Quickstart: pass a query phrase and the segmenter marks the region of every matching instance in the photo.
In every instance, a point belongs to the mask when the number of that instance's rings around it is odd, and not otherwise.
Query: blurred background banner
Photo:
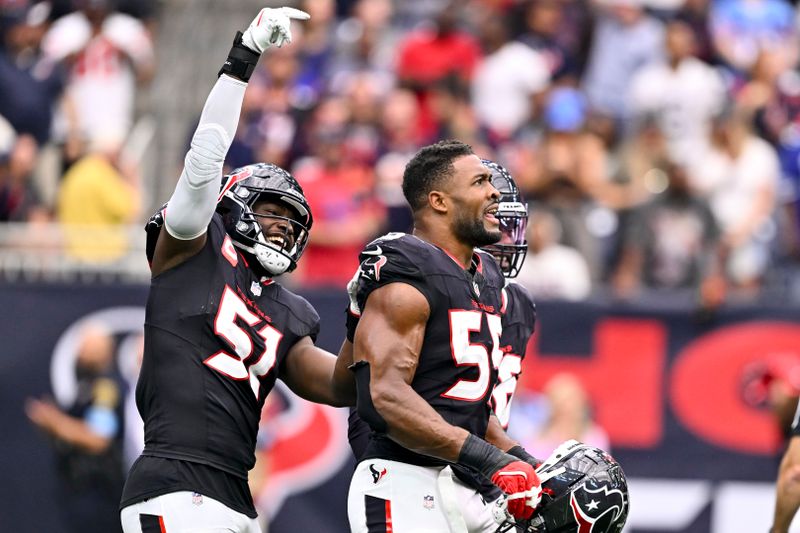
[[[604,438],[631,480],[632,514],[627,531],[679,531],[697,533],[746,533],[766,530],[771,518],[774,478],[783,441],[780,418],[782,397],[800,378],[800,317],[795,309],[750,305],[702,315],[664,299],[632,304],[593,300],[581,304],[552,301],[539,304],[540,325],[523,363],[522,388],[515,399],[511,426],[516,438],[535,451],[543,430],[559,408],[559,390],[569,390],[570,401],[582,396],[570,388],[568,374],[584,387],[586,403],[583,415],[606,434],[586,432],[585,439]],[[77,342],[73,334],[85,321],[104,323],[115,338],[116,370],[131,393],[136,377],[136,338],[140,337],[147,289],[143,285],[95,286],[33,283],[0,285],[0,332],[4,355],[0,373],[3,437],[0,441],[0,530],[20,532],[60,531],[53,453],[49,444],[24,417],[25,398],[52,394],[58,403],[69,403]],[[347,532],[346,495],[353,464],[346,438],[346,411],[303,402],[280,386],[265,408],[258,464],[252,474],[257,502],[263,517],[270,517],[269,531]],[[321,346],[336,352],[343,332],[345,298],[339,291],[306,291],[305,295],[322,316]],[[140,422],[129,397],[126,403],[126,457],[134,457],[141,443]]]

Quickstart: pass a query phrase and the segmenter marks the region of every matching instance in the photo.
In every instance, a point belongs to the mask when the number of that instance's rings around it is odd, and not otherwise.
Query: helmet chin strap
[[[282,253],[278,251],[268,244],[261,244],[254,246],[254,255],[263,268],[269,273],[273,275],[278,275],[282,274],[288,269],[291,264],[290,260]]]

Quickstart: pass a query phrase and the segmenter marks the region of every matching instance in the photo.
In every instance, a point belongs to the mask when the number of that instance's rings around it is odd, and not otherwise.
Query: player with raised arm
[[[153,276],[146,310],[144,358],[136,391],[137,406],[145,423],[145,448],[128,475],[121,503],[121,520],[125,533],[204,531],[258,532],[257,516],[246,478],[255,461],[254,453],[261,408],[277,377],[303,398],[333,405],[352,404],[355,394],[352,376],[334,357],[313,344],[319,329],[319,315],[306,301],[281,287],[272,278],[295,268],[307,241],[313,218],[300,186],[286,170],[264,162],[243,167],[222,178],[223,161],[234,136],[247,83],[260,56],[267,48],[291,43],[290,19],[307,20],[308,14],[292,8],[262,9],[244,33],[238,33],[217,81],[206,102],[178,183],[169,203],[147,223],[147,250]]]
[[[369,442],[352,479],[348,502],[348,514],[353,532],[384,531],[390,522],[393,531],[494,531],[498,526],[477,490],[453,475],[454,465],[480,473],[508,495],[509,511],[517,518],[529,518],[540,498],[539,483],[531,465],[506,452],[515,447],[522,450],[498,428],[490,445],[486,428],[497,423],[488,405],[503,353],[500,348],[504,279],[492,256],[476,248],[498,242],[502,236],[496,214],[501,194],[492,186],[491,174],[468,145],[453,140],[422,148],[405,168],[403,190],[415,216],[414,234],[390,234],[370,243],[362,253],[356,306],[363,311],[354,335],[354,370],[358,387],[358,413],[372,427]]]

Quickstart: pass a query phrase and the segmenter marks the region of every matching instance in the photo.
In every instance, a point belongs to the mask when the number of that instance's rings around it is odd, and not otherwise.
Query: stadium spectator
[[[527,289],[537,299],[560,299],[576,301],[585,299],[590,295],[592,284],[587,263],[583,256],[575,249],[560,243],[562,232],[558,219],[543,206],[532,205],[528,226],[528,252],[516,281]]]
[[[684,22],[691,28],[696,45],[695,52],[696,57],[702,61],[709,64],[717,64],[716,55],[713,47],[709,21],[709,6],[712,0],[685,0],[676,13],[673,18]]]
[[[343,86],[347,86],[349,79],[356,74],[369,75],[384,93],[388,92],[395,82],[394,62],[397,43],[400,37],[398,28],[392,24],[393,4],[390,0],[359,0],[354,3],[352,15],[341,21],[336,30],[336,55],[328,66],[328,77],[331,89],[335,92],[341,92]]]
[[[94,152],[82,157],[65,173],[58,197],[56,218],[64,227],[67,253],[73,258],[88,263],[107,263],[118,259],[124,255],[128,248],[127,224],[133,222],[139,213],[141,205],[141,189],[139,171],[133,167],[113,148],[98,147]]]
[[[0,120],[0,222],[21,222],[47,220],[50,218],[31,179],[32,173],[39,153],[37,143],[30,134],[17,135],[6,121]]]
[[[32,135],[40,147],[50,140],[53,111],[59,100],[65,81],[65,74],[61,68],[42,54],[41,43],[48,26],[49,11],[46,2],[41,2],[32,7],[23,2],[12,8],[5,8],[0,13],[2,44],[0,48],[0,115],[6,118],[18,133]]]
[[[545,90],[550,80],[549,68],[543,55],[518,41],[510,40],[508,21],[497,13],[487,13],[484,22],[481,26],[481,41],[484,49],[485,57],[477,66],[472,81],[472,103],[479,120],[488,127],[494,140],[504,140],[509,138],[521,125],[529,120],[535,112],[534,97]]]
[[[582,20],[576,20],[574,10],[583,11],[576,2],[560,0],[528,0],[522,4],[522,20],[524,20],[524,28],[518,40],[532,48],[544,59],[551,79],[559,83],[576,83],[580,73],[579,59],[575,49],[582,45],[587,32],[581,30]]]
[[[754,294],[760,286],[769,263],[769,244],[774,235],[774,224],[771,219],[774,209],[780,173],[779,163],[775,150],[765,141],[752,134],[749,117],[736,110],[729,110],[715,119],[713,131],[713,147],[707,156],[696,161],[689,169],[690,182],[693,190],[707,198],[722,233],[722,241],[726,254],[725,273],[734,288]]]
[[[326,91],[328,81],[326,77],[327,71],[326,65],[330,63],[335,53],[335,31],[336,27],[335,12],[335,2],[331,0],[304,0],[300,7],[312,15],[307,24],[297,27],[294,38],[295,42],[292,48],[296,49],[300,62],[295,82],[298,90],[303,93],[309,104],[316,104]]]
[[[428,98],[430,88],[437,82],[452,75],[466,85],[470,81],[481,56],[480,48],[476,39],[469,33],[458,27],[460,10],[456,7],[456,2],[449,2],[444,5],[436,16],[433,27],[429,26],[409,33],[400,41],[396,70],[401,87],[412,89],[417,95],[420,103],[419,125],[423,133],[431,137],[434,133],[434,126],[430,112]]]
[[[597,18],[593,33],[591,48],[582,83],[592,109],[612,117],[619,122],[626,118],[627,107],[626,102],[627,89],[633,76],[638,69],[661,58],[663,54],[663,25],[645,12],[641,0],[599,0],[593,3]]]
[[[559,444],[569,439],[575,439],[586,444],[602,448],[610,453],[610,442],[606,431],[593,420],[589,395],[581,382],[574,374],[562,373],[551,377],[542,389],[546,400],[545,407],[546,413],[544,422],[540,427],[533,424],[539,416],[533,415],[530,420],[525,420],[527,410],[534,406],[529,402],[521,402],[526,406],[520,406],[513,412],[511,425],[514,437],[528,450],[537,457],[547,457]],[[523,400],[522,394],[519,399]]]
[[[111,0],[76,0],[80,9],[55,21],[44,37],[42,47],[48,60],[62,62],[70,69],[66,92],[74,107],[80,133],[87,146],[112,143],[121,147],[132,126],[137,83],[144,83],[150,79],[154,71],[153,49],[150,35],[140,21],[128,15],[113,11]]]
[[[705,284],[719,284],[721,274],[719,262],[720,256],[720,245],[719,232],[709,204],[705,198],[692,196],[685,168],[667,160],[656,171],[662,174],[666,183],[665,190],[654,197],[651,201],[636,209],[624,229],[621,258],[613,278],[617,294],[628,298],[642,288],[691,291],[692,296]],[[719,301],[707,302],[714,307]]]
[[[305,260],[298,272],[304,286],[327,286],[344,287],[358,266],[358,254],[366,242],[379,233],[383,222],[382,206],[374,197],[374,175],[369,167],[347,158],[345,141],[347,134],[346,123],[326,123],[324,117],[314,125],[310,133],[310,156],[299,161],[292,172],[303,187],[312,211],[315,215],[314,230],[305,253]],[[341,102],[331,100],[324,103],[316,115],[317,119],[325,114],[324,107],[337,107]]]
[[[712,118],[721,110],[725,102],[725,90],[722,79],[715,69],[694,57],[694,36],[689,26],[681,21],[672,21],[666,25],[665,41],[666,55],[665,61],[654,62],[643,67],[633,77],[630,84],[629,98],[631,115],[635,119],[652,116],[656,117],[668,143],[670,160],[683,163],[703,156],[708,149]]]
[[[28,399],[25,406],[26,415],[35,425],[52,437],[57,460],[58,478],[58,501],[65,529],[71,533],[106,533],[121,532],[118,507],[124,479],[122,451],[123,425],[123,397],[121,381],[114,368],[115,345],[113,336],[102,324],[89,324],[82,330],[76,360],[77,393],[73,404],[62,408],[45,399]]]
[[[660,163],[669,159],[668,145],[664,132],[660,127],[658,118],[653,115],[645,115],[638,119],[633,134],[624,140],[617,152],[619,167],[608,187],[602,192],[605,204],[618,211],[622,217],[632,208],[644,204],[655,194],[664,190],[665,184],[664,174],[656,172]]]
[[[419,107],[417,100],[411,91],[403,89],[395,89],[384,99],[381,117],[381,125],[382,155],[375,166],[376,182],[376,195],[386,208],[386,222],[388,231],[410,231],[412,224],[411,213],[404,198],[401,185],[404,167],[416,151],[424,142],[419,132],[417,119]]]
[[[540,148],[539,161],[541,168],[540,181],[529,196],[549,206],[559,219],[563,230],[562,242],[578,250],[588,263],[593,280],[600,279],[602,270],[601,225],[591,224],[591,213],[600,207],[598,201],[609,180],[608,172],[609,162],[605,144],[600,136],[586,128],[587,115],[585,98],[578,90],[567,87],[560,87],[550,92],[545,103],[543,114],[545,129]]]

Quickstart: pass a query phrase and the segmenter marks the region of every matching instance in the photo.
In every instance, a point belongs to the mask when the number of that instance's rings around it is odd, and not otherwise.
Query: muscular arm
[[[355,383],[352,375],[347,368],[347,357],[338,357],[314,345],[309,337],[303,337],[290,349],[285,365],[285,371],[282,378],[292,391],[307,400],[319,403],[323,403],[338,407],[355,405]],[[345,350],[344,344],[341,350]],[[350,345],[348,341],[344,343]]]
[[[771,533],[787,533],[794,517],[800,505],[800,437],[793,436],[780,464],[777,482],[775,513]]]
[[[460,452],[469,434],[466,430],[450,425],[421,397],[412,389],[411,384],[417,367],[430,309],[427,301],[418,290],[404,283],[391,283],[375,290],[371,293],[355,334],[354,345],[354,361],[366,360],[369,364],[370,380],[369,392],[373,405],[386,423],[388,436],[406,448],[416,452],[452,462],[458,462]]]
[[[485,439],[488,442],[494,445],[501,450],[506,452],[512,448],[519,445],[519,443],[510,437],[505,431],[496,415],[493,412],[490,416]]]

